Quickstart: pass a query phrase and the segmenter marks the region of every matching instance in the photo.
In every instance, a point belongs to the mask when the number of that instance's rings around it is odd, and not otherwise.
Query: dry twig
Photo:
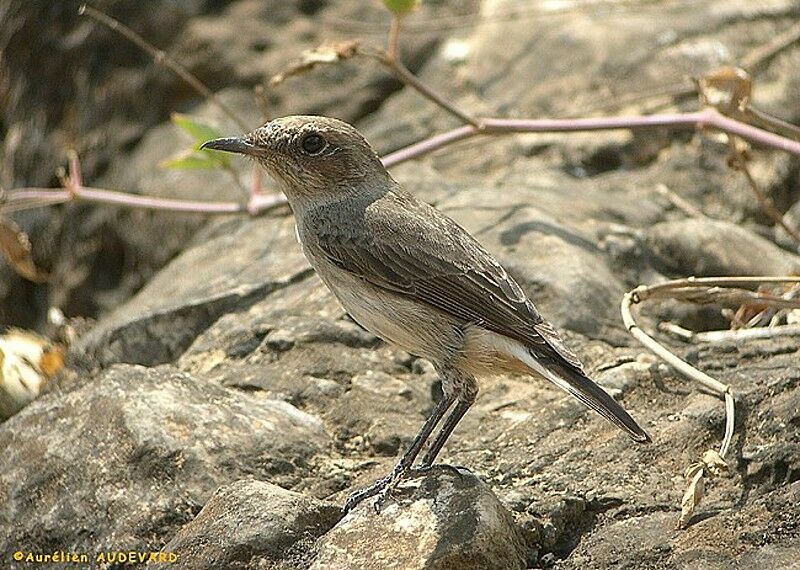
[[[781,227],[792,239],[798,245],[800,245],[800,233],[785,222],[782,214],[774,205],[771,199],[764,194],[753,176],[748,165],[746,154],[741,145],[736,137],[730,137],[729,142],[731,153],[729,161],[729,165],[735,170],[742,172],[759,204],[762,210],[773,222]]]
[[[722,383],[687,363],[654,339],[638,326],[632,313],[632,306],[653,298],[687,298],[681,294],[688,289],[698,287],[706,289],[721,287],[738,287],[742,285],[768,283],[800,283],[800,277],[736,277],[700,278],[688,277],[651,286],[640,286],[624,295],[621,305],[621,312],[623,321],[630,334],[642,344],[688,379],[696,381],[714,394],[724,398],[726,409],[726,428],[719,452],[708,450],[700,460],[688,468],[685,475],[690,482],[682,502],[682,510],[678,525],[682,528],[687,525],[703,494],[703,476],[714,476],[724,469],[734,431],[735,419],[735,402],[729,386]]]
[[[656,187],[656,191],[667,199],[678,209],[691,218],[706,218],[705,214],[692,204],[674,192],[665,184],[658,184]]]
[[[709,342],[740,341],[758,339],[764,339],[788,336],[800,336],[800,325],[782,325],[769,327],[744,328],[729,330],[720,330],[697,332],[692,331],[671,323],[660,323],[658,328],[662,331],[673,335],[685,341],[698,343]]]
[[[156,63],[163,66],[185,82],[201,95],[211,101],[240,127],[244,130],[248,129],[246,123],[229,107],[224,103],[203,83],[183,66],[172,59],[162,50],[156,48],[131,29],[114,18],[94,8],[84,4],[79,7],[78,13],[89,17],[118,33],[133,43],[139,48],[150,55]]]

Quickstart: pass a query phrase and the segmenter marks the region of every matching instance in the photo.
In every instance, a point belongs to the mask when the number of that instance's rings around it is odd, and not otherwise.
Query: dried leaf
[[[734,117],[740,116],[746,109],[751,99],[753,86],[752,81],[748,73],[742,69],[734,67],[723,67],[710,73],[698,80],[698,86],[703,103],[715,108],[723,114]]]
[[[63,367],[64,359],[64,351],[63,347],[33,333],[19,330],[12,330],[0,337],[0,420],[8,418],[37,397],[49,379]]]
[[[719,452],[712,450],[708,450],[703,455],[701,460],[705,468],[711,476],[716,477],[720,475],[723,471],[727,471],[728,466],[724,459],[720,456]]]
[[[698,461],[693,463],[686,469],[683,476],[687,479],[693,478],[696,473],[704,468],[702,461]]]
[[[31,246],[28,236],[20,229],[18,225],[8,218],[0,216],[0,252],[6,259],[13,270],[24,278],[34,282],[44,282],[48,277],[36,267],[33,260]]]
[[[696,508],[699,504],[704,494],[704,469],[701,467],[694,472],[690,483],[683,497],[681,505],[681,513],[678,524],[678,528],[685,528],[687,524],[693,515]]]
[[[707,450],[699,461],[691,464],[685,471],[685,478],[691,479],[690,483],[683,497],[681,505],[681,514],[678,525],[679,528],[685,528],[687,524],[693,515],[696,508],[700,503],[704,495],[704,476],[716,477],[720,475],[722,471],[727,470],[727,464],[717,451],[711,450]]]
[[[301,55],[300,61],[290,67],[286,70],[273,76],[270,80],[270,85],[276,85],[281,83],[289,77],[303,73],[321,64],[330,64],[349,59],[357,54],[360,44],[360,40],[349,40],[331,44],[327,44],[319,46],[313,49],[304,51]]]

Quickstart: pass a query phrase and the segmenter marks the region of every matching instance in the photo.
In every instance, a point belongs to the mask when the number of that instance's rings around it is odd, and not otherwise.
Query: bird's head
[[[364,179],[378,185],[387,174],[379,159],[368,143],[354,127],[340,120],[317,116],[290,116],[275,119],[244,136],[215,139],[204,143],[201,148],[232,152],[250,156],[260,163],[282,186],[290,201],[338,192],[362,186]]]

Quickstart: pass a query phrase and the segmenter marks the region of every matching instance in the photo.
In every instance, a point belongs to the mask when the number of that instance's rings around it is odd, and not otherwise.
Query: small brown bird
[[[609,420],[638,442],[650,442],[649,436],[621,406],[586,375],[579,360],[495,258],[456,222],[402,189],[389,174],[366,140],[349,124],[330,118],[311,116],[293,116],[275,119],[245,136],[210,140],[202,147],[247,155],[257,160],[282,187],[295,216],[299,238],[309,262],[352,317],[366,329],[412,354],[431,360],[441,379],[444,395],[390,475],[351,495],[344,509],[349,510],[367,497],[378,495],[375,505],[378,509],[397,482],[415,471],[412,465],[441,419],[451,410],[420,463],[422,470],[430,467],[459,421],[476,399],[478,387],[475,377],[505,372],[526,374],[545,378]]]

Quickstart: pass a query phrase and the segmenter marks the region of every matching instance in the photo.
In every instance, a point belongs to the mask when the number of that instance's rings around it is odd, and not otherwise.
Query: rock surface
[[[167,368],[148,368],[118,365],[78,388],[64,393],[56,390],[40,398],[0,427],[0,440],[5,458],[0,479],[0,528],[0,552],[6,561],[14,550],[48,551],[67,549],[90,551],[106,545],[113,550],[157,550],[185,523],[191,520],[221,484],[251,475],[291,487],[311,473],[313,457],[325,450],[330,442],[319,420],[284,402],[248,396]]]
[[[340,570],[359,568],[366,570],[393,569],[441,569],[464,568],[507,569],[525,568],[525,546],[511,516],[491,491],[472,474],[462,470],[457,473],[439,467],[423,478],[414,489],[399,488],[380,513],[374,512],[372,501],[367,500],[343,519],[317,544],[316,558],[310,570]]]
[[[645,353],[627,334],[618,313],[622,294],[639,284],[692,275],[792,272],[798,269],[797,250],[760,210],[744,177],[726,166],[727,146],[709,133],[655,131],[481,137],[391,170],[402,185],[456,219],[498,257],[586,363],[587,368],[652,433],[653,446],[634,446],[595,415],[540,381],[505,376],[483,382],[478,400],[443,451],[441,460],[468,468],[460,478],[439,470],[407,485],[379,516],[364,506],[333,526],[348,493],[387,473],[440,397],[441,388],[429,364],[384,343],[352,322],[304,261],[286,208],[258,218],[208,218],[82,205],[14,214],[31,237],[38,264],[54,276],[50,284],[26,284],[0,267],[0,320],[41,330],[48,306],[99,320],[71,351],[75,367],[20,413],[0,425],[0,566],[17,549],[180,549],[185,566],[298,569],[375,563],[379,552],[398,567],[449,566],[592,568],[784,568],[797,560],[800,512],[800,353],[796,338],[695,345],[662,338],[676,353],[731,386],[737,398],[737,425],[727,472],[712,481],[687,531],[675,531],[687,465],[720,443],[725,423],[724,405]],[[404,21],[401,54],[425,82],[471,113],[512,117],[560,117],[695,109],[692,97],[647,96],[723,64],[736,64],[795,25],[800,12],[795,1],[704,0],[690,3],[550,3],[527,7],[516,0],[429,2]],[[0,8],[0,88],[1,187],[58,184],[53,175],[70,140],[82,155],[87,184],[176,198],[237,199],[239,191],[227,172],[167,172],[157,164],[188,143],[167,121],[172,110],[210,117],[228,134],[241,129],[115,35],[73,14],[78,4],[10,1]],[[354,121],[381,154],[459,124],[366,60],[315,70],[255,96],[252,90],[320,41],[362,37],[367,44],[382,43],[388,19],[379,2],[195,1],[181,3],[95,2],[187,65],[253,126],[268,114],[320,112]],[[791,122],[800,122],[800,49],[793,45],[753,67],[755,106]],[[794,224],[800,195],[799,161],[754,147],[750,167],[761,188]],[[655,302],[642,310],[641,323],[652,331],[660,319],[703,330],[728,326],[718,308]],[[704,213],[694,218],[665,198],[664,186]],[[250,167],[234,162],[244,183]]]
[[[163,549],[164,553],[179,553],[179,559],[173,567],[191,570],[248,568],[258,564],[275,565],[283,563],[299,566],[310,554],[309,548],[318,537],[331,529],[341,517],[341,510],[339,506],[314,500],[269,483],[243,479],[220,488],[205,505],[196,518],[182,528]]]

